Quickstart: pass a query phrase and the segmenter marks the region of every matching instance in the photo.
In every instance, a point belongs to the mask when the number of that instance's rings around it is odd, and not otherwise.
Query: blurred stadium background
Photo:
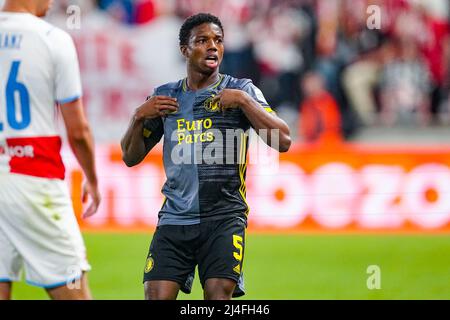
[[[250,165],[248,171],[248,198],[251,208],[245,265],[248,299],[450,299],[450,6],[448,0],[168,0],[57,0],[47,20],[70,32],[75,40],[79,54],[86,109],[96,137],[98,169],[104,201],[96,217],[80,223],[84,232],[93,269],[90,276],[94,296],[99,299],[142,299],[141,280],[145,257],[162,200],[160,189],[165,179],[159,149],[136,168],[129,169],[122,164],[119,144],[132,112],[156,86],[185,76],[184,62],[178,50],[178,31],[184,18],[199,11],[217,14],[224,22],[226,52],[221,72],[252,79],[262,90],[270,104],[290,124],[295,146],[273,167],[273,155],[251,149],[251,158],[266,159]],[[68,152],[65,160],[76,213],[80,215],[81,172]],[[16,299],[45,299],[45,293],[18,283],[15,295]],[[381,289],[370,290],[367,284],[371,264],[381,269]],[[201,299],[201,286],[196,281],[193,295],[180,297]]]

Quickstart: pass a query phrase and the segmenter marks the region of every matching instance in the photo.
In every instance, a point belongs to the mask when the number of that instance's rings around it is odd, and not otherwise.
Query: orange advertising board
[[[450,233],[450,146],[410,146],[347,144],[329,146],[297,144],[290,151],[277,157],[265,156],[270,161],[251,161],[258,157],[258,151],[250,150],[250,158],[247,173],[247,199],[250,206],[249,231],[274,232],[391,232],[400,233],[409,232]],[[81,227],[86,230],[109,231],[153,231],[157,221],[157,215],[164,199],[160,191],[165,179],[160,150],[152,151],[140,166],[129,168],[122,163],[120,147],[107,145],[97,147],[97,165],[103,201],[98,213],[88,220],[80,220]],[[71,156],[66,156],[67,177],[74,201],[74,208],[79,218],[82,208],[80,201],[82,174]]]

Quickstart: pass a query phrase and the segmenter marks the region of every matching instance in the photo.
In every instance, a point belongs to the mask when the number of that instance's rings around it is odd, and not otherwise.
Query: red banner
[[[450,233],[450,146],[421,147],[399,146],[381,146],[354,144],[345,144],[331,147],[308,145],[296,145],[287,154],[282,154],[276,166],[251,162],[255,155],[251,153],[247,177],[247,196],[250,207],[249,227],[251,231],[312,232],[416,232]],[[161,150],[155,150],[138,166],[129,169],[122,163],[120,149],[115,146],[102,146],[97,149],[97,163],[103,202],[96,216],[80,222],[83,229],[90,230],[121,230],[125,231],[152,230],[157,222],[157,214],[164,200],[160,190],[166,178],[162,167]],[[69,155],[66,159],[67,176],[74,200],[75,211],[79,217],[82,209],[79,201],[81,189],[81,173]]]

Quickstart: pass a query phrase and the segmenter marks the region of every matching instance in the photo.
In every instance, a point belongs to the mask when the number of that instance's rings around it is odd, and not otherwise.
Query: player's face
[[[224,49],[223,40],[223,34],[221,28],[215,24],[211,23],[204,23],[192,29],[188,45],[182,50],[187,59],[189,64],[200,72],[208,74],[212,73],[218,69],[223,58]]]
[[[37,1],[38,3],[37,14],[40,18],[41,17],[45,16],[51,7],[53,2],[53,0],[39,0]]]

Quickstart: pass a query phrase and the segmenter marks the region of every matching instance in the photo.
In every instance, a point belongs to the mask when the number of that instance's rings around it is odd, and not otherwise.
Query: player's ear
[[[186,45],[180,45],[180,51],[185,58],[188,58],[188,46]]]

